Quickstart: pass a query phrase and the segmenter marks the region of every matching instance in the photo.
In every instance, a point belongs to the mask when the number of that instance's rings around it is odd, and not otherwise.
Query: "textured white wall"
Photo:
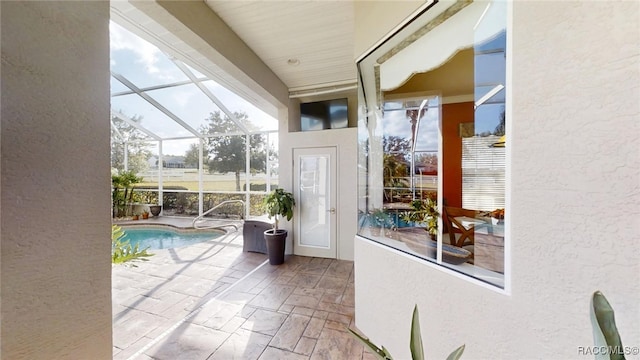
[[[2,80],[1,89],[1,210],[1,353],[1,359],[111,359],[111,266],[110,262],[109,77],[108,2],[13,2],[1,1]]]
[[[589,312],[590,295],[596,290],[602,290],[615,309],[624,346],[640,346],[640,221],[640,148],[637,143],[640,133],[640,34],[638,2],[518,2],[513,3],[512,34],[512,70],[509,144],[512,153],[510,205],[512,287],[510,295],[501,294],[460,279],[361,239],[356,239],[356,325],[377,343],[383,344],[398,358],[409,358],[408,346],[410,317],[414,303],[419,305],[427,358],[442,358],[459,345],[466,344],[464,359],[537,358],[582,358],[577,347],[593,345]],[[368,24],[358,23],[358,29]]]

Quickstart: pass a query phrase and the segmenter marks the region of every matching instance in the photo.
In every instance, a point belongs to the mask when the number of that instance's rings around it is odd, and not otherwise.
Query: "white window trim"
[[[513,3],[508,1],[507,6],[506,33],[506,42],[505,79],[505,117],[510,120],[505,123],[505,131],[508,135],[505,142],[505,162],[506,166],[505,173],[505,211],[504,246],[504,263],[503,286],[484,281],[471,274],[455,270],[442,264],[441,254],[442,240],[442,220],[439,218],[437,259],[435,261],[414,255],[357,234],[355,236],[356,240],[362,240],[367,243],[440,271],[497,293],[509,296],[512,294],[511,225],[510,221],[512,178],[512,129],[513,118],[512,103],[512,73],[513,57],[512,53],[513,45]],[[440,212],[442,205],[442,177],[438,176],[438,203]],[[359,57],[357,62],[364,59],[373,50],[369,50]],[[442,154],[442,141],[439,141],[439,154]],[[439,161],[439,172],[442,173],[441,165]],[[382,42],[387,41],[390,36],[384,38]]]

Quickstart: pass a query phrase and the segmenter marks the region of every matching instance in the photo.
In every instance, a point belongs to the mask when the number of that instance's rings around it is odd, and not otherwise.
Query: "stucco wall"
[[[1,231],[1,359],[108,359],[112,358],[111,323],[110,204],[109,140],[109,77],[108,2],[15,2],[1,1],[2,80],[1,89]]]
[[[513,2],[511,25],[511,81],[508,85],[509,150],[511,154],[508,201],[511,277],[511,294],[504,294],[471,283],[424,263],[358,238],[355,243],[356,325],[376,343],[385,345],[396,358],[408,358],[409,324],[414,303],[420,307],[423,336],[428,358],[443,358],[458,345],[467,344],[463,359],[538,358],[585,358],[577,349],[593,345],[589,308],[590,295],[596,290],[602,290],[615,309],[624,346],[639,346],[640,332],[640,221],[640,153],[637,140],[640,135],[640,30],[638,20],[640,2]],[[358,23],[357,29],[373,24]]]

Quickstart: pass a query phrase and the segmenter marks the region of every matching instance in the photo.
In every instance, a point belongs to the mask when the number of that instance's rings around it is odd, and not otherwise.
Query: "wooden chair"
[[[476,218],[477,214],[477,211],[467,209],[445,206],[443,219],[448,229],[450,244],[454,246],[461,247],[468,245],[474,245],[474,238],[475,230],[481,227],[488,226],[485,224],[474,224],[465,226],[459,221],[454,218],[459,217]],[[461,234],[456,240],[456,233]]]

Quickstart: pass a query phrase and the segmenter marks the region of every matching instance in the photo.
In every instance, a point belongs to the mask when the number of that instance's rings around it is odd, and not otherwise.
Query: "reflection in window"
[[[358,63],[361,79],[359,97],[364,109],[359,120],[359,200],[360,218],[359,235],[415,256],[426,259],[499,287],[504,287],[505,156],[506,22],[506,2],[443,3],[436,4],[395,36]]]

